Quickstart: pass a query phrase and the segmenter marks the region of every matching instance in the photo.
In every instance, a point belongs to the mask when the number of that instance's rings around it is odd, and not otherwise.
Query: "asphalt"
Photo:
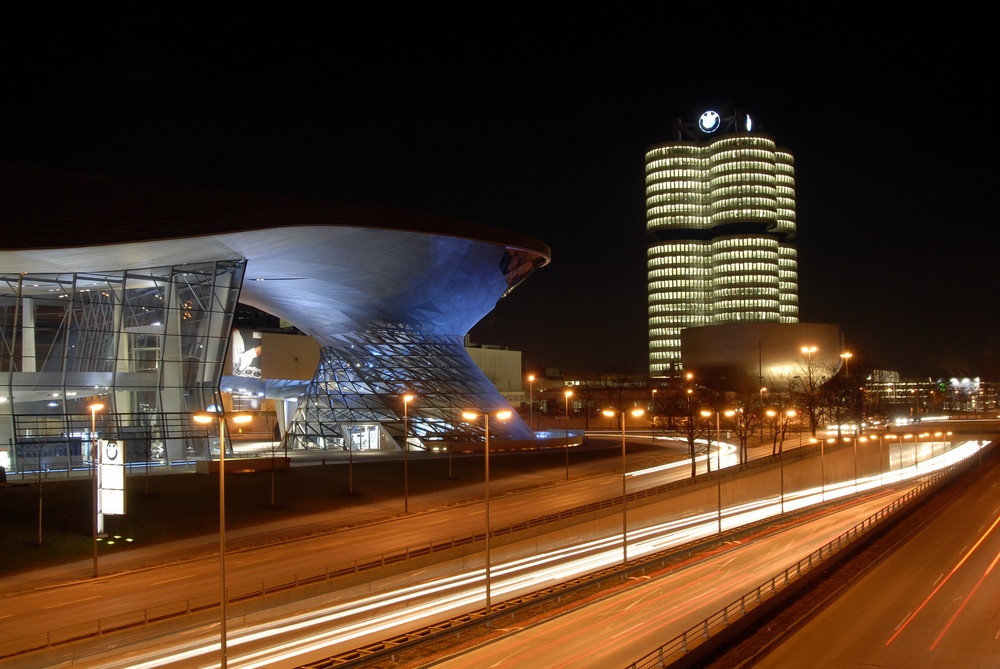
[[[296,517],[226,532],[227,554],[281,541],[288,541],[319,533],[333,532],[361,525],[390,521],[401,516],[398,502],[389,501],[361,507],[342,508],[322,513]],[[99,565],[102,576],[145,569],[196,558],[218,552],[218,533],[213,533],[101,556]],[[0,578],[0,596],[36,589],[57,587],[92,578],[93,560],[86,559]],[[410,496],[411,515],[430,512],[448,506],[477,503],[481,500],[482,486],[479,482],[450,490]],[[562,482],[562,467],[513,476],[491,482],[492,495],[509,494],[531,488],[556,485]],[[582,466],[576,465],[572,480],[604,474],[617,464],[616,457]],[[750,459],[768,456],[772,453],[769,442],[762,445],[750,445]],[[325,458],[331,464],[347,459],[346,455],[332,454]],[[786,447],[798,446],[798,441],[793,439],[786,442]]]

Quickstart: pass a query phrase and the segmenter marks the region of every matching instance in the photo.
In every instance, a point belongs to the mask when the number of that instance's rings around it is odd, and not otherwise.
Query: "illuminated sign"
[[[235,329],[232,334],[232,343],[230,348],[232,355],[232,374],[236,376],[256,378],[261,378],[262,373],[261,366],[261,332],[247,329]]]
[[[721,124],[721,117],[717,112],[709,110],[711,111],[706,111],[699,117],[698,125],[701,130],[706,133],[711,133],[717,130]]]
[[[753,124],[752,119],[748,113],[745,117],[745,130],[748,132],[752,132]]]
[[[102,515],[123,515],[125,511],[125,478],[124,465],[125,455],[124,444],[116,440],[98,440],[98,446],[100,454],[98,472],[98,513]]]

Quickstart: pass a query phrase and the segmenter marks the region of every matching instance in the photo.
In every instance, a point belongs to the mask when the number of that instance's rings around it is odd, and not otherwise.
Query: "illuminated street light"
[[[622,410],[618,411],[611,409],[604,409],[601,414],[609,417],[620,416],[621,432],[621,439],[622,473],[621,477],[622,485],[622,541],[623,565],[628,565],[627,542],[627,514],[626,491],[627,462],[626,458],[626,411]],[[644,410],[636,408],[627,412],[634,417],[639,417],[644,414]]]
[[[569,419],[569,399],[573,394],[573,390],[567,390],[564,392],[565,402],[565,408],[566,418]]]
[[[533,417],[533,385],[536,378],[534,374],[530,374],[528,377],[529,387],[529,428],[534,431],[535,427]]]
[[[408,440],[408,404],[416,397],[410,393],[402,396],[404,413],[403,448],[404,456],[404,513],[408,513],[408,453],[409,449]]]
[[[484,419],[485,439],[484,449],[485,461],[485,564],[485,586],[486,614],[490,613],[491,607],[491,534],[490,511],[490,462],[489,458],[490,448],[490,436],[489,425],[490,413],[486,412],[481,413],[467,410],[462,412],[462,418],[468,421],[476,421],[481,415]],[[508,420],[513,413],[508,410],[501,410],[492,413],[494,417],[500,420]]]
[[[706,461],[707,473],[711,473],[710,457],[711,453],[711,437],[709,437],[708,444],[706,452]],[[709,410],[701,410],[700,415],[704,418],[709,419],[713,414],[713,412]],[[709,433],[710,436],[710,430]]]
[[[718,530],[721,535],[722,529],[722,511],[721,488],[721,442],[720,413],[724,412],[718,411],[703,410],[700,412],[703,417],[708,418],[714,414],[716,418],[716,436],[717,458],[717,497],[718,519]],[[724,413],[728,418],[735,415],[735,410],[725,410]],[[709,448],[706,457],[706,462],[710,462],[711,439],[709,441]],[[708,470],[711,471],[709,465]]]
[[[849,360],[853,357],[853,353],[849,352],[844,352],[839,355],[844,360],[845,370],[845,376],[849,376]]]
[[[219,548],[220,570],[220,665],[223,669],[227,668],[227,615],[228,601],[226,583],[225,499],[225,441],[226,415],[223,410],[215,412],[197,412],[192,417],[195,422],[202,424],[209,424],[217,419],[219,426]],[[230,415],[229,419],[238,424],[246,423],[252,420],[252,415],[239,413]]]
[[[104,404],[96,402],[88,406],[91,416],[91,425],[90,438],[93,493],[93,531],[92,535],[93,545],[93,578],[98,577],[98,537],[101,531],[99,516],[97,464],[98,455],[96,435],[96,413],[104,409]]]

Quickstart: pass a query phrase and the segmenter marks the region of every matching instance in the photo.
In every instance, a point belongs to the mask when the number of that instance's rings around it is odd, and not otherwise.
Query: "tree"
[[[783,451],[783,445],[789,424],[799,413],[794,409],[781,407],[776,409],[767,409],[765,413],[770,420],[771,426],[770,431],[773,439],[772,446],[772,455],[780,455]]]
[[[732,428],[734,433],[739,440],[740,452],[740,462],[745,464],[748,460],[748,440],[762,424],[763,415],[762,394],[759,378],[745,373],[740,374],[738,370],[729,375],[734,379],[731,385],[732,391],[726,393],[730,399],[729,403],[735,412],[731,419]]]
[[[800,410],[807,418],[811,436],[816,437],[817,429],[823,413],[824,404],[822,386],[835,375],[836,370],[832,365],[814,360],[812,353],[816,351],[815,347],[803,348],[803,358],[788,384],[790,392],[795,398]]]
[[[748,443],[749,439],[757,429],[760,419],[760,413],[759,394],[755,394],[753,399],[736,397],[734,402],[735,407],[732,419],[733,432],[739,440],[740,463],[745,464],[748,460]]]
[[[698,453],[697,443],[698,439],[703,439],[710,429],[710,421],[701,415],[701,405],[706,402],[710,393],[707,389],[696,384],[694,374],[689,372],[685,376],[684,401],[681,405],[682,412],[677,423],[677,427],[687,443],[691,462],[691,477],[697,476],[696,458]],[[708,448],[706,444],[706,452]]]

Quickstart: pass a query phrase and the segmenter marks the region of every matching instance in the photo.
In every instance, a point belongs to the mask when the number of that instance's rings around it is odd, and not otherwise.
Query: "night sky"
[[[61,15],[57,26],[50,17],[8,16],[4,22],[0,161],[147,178],[249,191],[418,209],[532,234],[552,247],[553,261],[524,283],[473,331],[474,340],[521,349],[529,369],[645,373],[647,367],[643,153],[648,145],[670,140],[673,119],[729,102],[745,109],[796,158],[801,320],[839,323],[860,364],[899,369],[908,375],[971,374],[995,376],[994,333],[1000,323],[994,276],[998,143],[996,102],[990,102],[997,64],[987,31],[944,15],[910,18],[867,16],[868,27],[804,14],[755,20],[690,15],[693,5],[629,18],[523,13],[509,6],[442,12],[420,9],[292,15],[189,16],[161,10],[141,16]]]

